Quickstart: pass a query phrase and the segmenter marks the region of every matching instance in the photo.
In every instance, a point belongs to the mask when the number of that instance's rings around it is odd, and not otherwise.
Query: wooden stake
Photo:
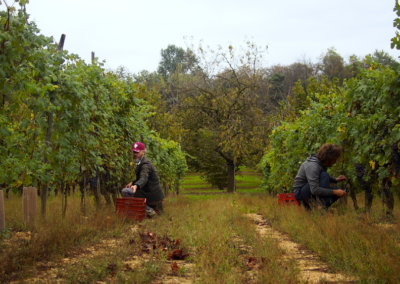
[[[91,52],[91,59],[92,65],[94,63],[95,57],[95,52]]]
[[[52,145],[51,144],[51,136],[53,124],[54,111],[51,111],[48,115],[47,121],[48,123],[48,127],[46,133],[45,140],[45,144],[48,146]],[[41,195],[41,210],[43,215],[45,215],[46,211],[47,203],[47,199],[49,192],[49,182],[47,182],[43,188],[43,191]],[[65,34],[62,34],[60,40],[57,50],[61,51],[63,50],[66,36]],[[54,106],[55,100],[55,91],[54,91],[50,93],[50,101]],[[45,154],[44,156],[44,163],[46,164],[49,162]]]
[[[5,228],[5,216],[4,201],[3,190],[0,190],[0,232],[4,230]]]
[[[37,189],[33,187],[24,187],[23,190],[23,211],[24,219],[25,223],[29,223],[34,222],[35,219],[37,214]]]

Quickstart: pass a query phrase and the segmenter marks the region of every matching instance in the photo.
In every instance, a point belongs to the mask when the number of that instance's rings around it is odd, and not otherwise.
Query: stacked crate
[[[138,221],[142,221],[146,216],[146,200],[145,198],[123,197],[121,198],[117,198],[116,201],[116,213],[120,216],[132,219],[132,218],[137,220]]]
[[[278,204],[281,205],[286,205],[284,204],[291,205],[295,205],[300,206],[298,202],[295,198],[293,193],[285,193],[283,194],[277,194],[278,198]]]

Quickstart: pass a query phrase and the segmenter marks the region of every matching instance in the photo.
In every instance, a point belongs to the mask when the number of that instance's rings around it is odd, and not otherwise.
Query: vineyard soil
[[[5,200],[7,231],[2,234],[0,241],[0,260],[3,264],[0,268],[0,282],[26,282],[97,283],[299,283],[323,281],[327,283],[341,281],[371,283],[399,283],[398,272],[400,268],[400,229],[397,221],[400,217],[400,208],[395,206],[393,218],[387,219],[382,212],[379,202],[374,205],[370,214],[356,212],[351,205],[334,207],[328,215],[317,211],[310,214],[295,207],[278,206],[276,198],[253,188],[253,193],[242,192],[239,186],[237,194],[192,195],[186,188],[178,197],[172,195],[165,200],[166,213],[159,217],[138,223],[117,218],[112,207],[103,206],[101,210],[96,210],[92,198],[87,199],[87,214],[83,217],[80,211],[79,196],[71,196],[66,217],[62,220],[61,197],[50,197],[48,208],[51,213],[44,219],[39,216],[35,227],[28,227],[23,224],[21,197],[11,194],[9,199]],[[306,264],[299,261],[298,253],[281,245],[283,241],[295,243],[296,247],[318,259],[318,272],[327,273],[313,278],[304,278]],[[264,234],[259,228],[274,230],[278,234]],[[188,175],[196,183],[202,183],[198,176]],[[257,177],[257,175],[243,175],[244,179]],[[190,185],[189,178],[182,187]],[[249,215],[262,219],[254,221]],[[360,195],[359,205],[363,202]]]

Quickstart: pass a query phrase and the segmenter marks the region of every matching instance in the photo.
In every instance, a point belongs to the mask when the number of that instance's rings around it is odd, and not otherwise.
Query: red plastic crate
[[[295,205],[300,206],[297,200],[295,199],[294,194],[295,193],[285,193],[283,194],[277,194],[278,198],[278,204],[283,205]]]
[[[124,216],[122,217],[137,219],[135,220],[141,221],[145,219],[146,213],[146,200],[145,198],[123,197],[121,198],[117,198],[116,201],[116,213],[120,216]]]

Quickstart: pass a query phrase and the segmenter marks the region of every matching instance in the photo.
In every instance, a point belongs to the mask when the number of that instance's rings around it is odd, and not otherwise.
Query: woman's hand
[[[134,185],[129,187],[132,188],[133,192],[134,193],[135,193],[137,189],[137,185]],[[132,184],[132,183],[131,182],[131,184]]]
[[[343,175],[340,175],[340,176],[336,178],[337,183],[338,182],[345,181],[348,179]]]
[[[336,196],[341,197],[345,196],[346,194],[346,192],[340,189],[336,189],[338,190],[333,190],[333,192]]]

